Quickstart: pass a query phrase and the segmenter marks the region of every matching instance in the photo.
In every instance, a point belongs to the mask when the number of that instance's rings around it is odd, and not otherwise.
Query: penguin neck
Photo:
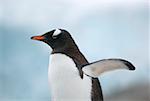
[[[67,43],[67,44],[61,47],[57,47],[52,49],[52,53],[50,54],[58,53],[62,53],[68,54],[72,53],[70,54],[78,53],[79,52],[79,48],[78,47],[75,43],[74,41],[70,41],[68,42]]]
[[[65,47],[53,49],[51,54],[60,53],[64,54],[68,56],[73,59],[73,61],[75,62],[77,69],[78,67],[79,73],[81,78],[83,78],[83,73],[82,69],[83,65],[88,64],[88,62],[84,56],[80,51],[78,47],[75,43],[74,41],[70,43],[68,44],[70,45],[63,46]]]

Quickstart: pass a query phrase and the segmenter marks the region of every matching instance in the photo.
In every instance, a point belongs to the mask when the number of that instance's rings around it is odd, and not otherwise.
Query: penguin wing
[[[118,69],[122,69],[135,70],[135,67],[128,61],[121,59],[102,59],[104,60],[100,60],[89,64],[83,66],[82,71],[87,75],[92,77],[96,77],[101,76],[99,75],[105,72]]]

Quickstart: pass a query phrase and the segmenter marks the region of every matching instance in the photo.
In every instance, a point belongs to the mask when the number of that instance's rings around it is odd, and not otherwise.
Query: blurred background
[[[91,62],[102,59],[111,58],[121,58],[126,59],[132,62],[136,67],[136,71],[132,71],[120,70],[106,73],[100,76],[100,80],[102,87],[105,101],[150,101],[149,96],[150,96],[149,89],[150,85],[149,79],[150,81],[148,58],[148,19],[149,19],[148,15],[149,11],[148,0],[77,0],[8,0],[1,0],[0,3],[0,101],[50,101],[50,94],[48,86],[47,76],[49,56],[51,52],[50,47],[43,43],[31,40],[30,41],[30,37],[34,35],[39,35],[51,30],[55,28],[63,28],[69,31],[75,40],[78,45],[80,49],[84,54],[87,59]]]

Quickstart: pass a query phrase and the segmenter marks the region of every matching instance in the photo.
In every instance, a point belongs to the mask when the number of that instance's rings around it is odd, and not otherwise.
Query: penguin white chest
[[[78,69],[77,68],[74,62],[71,58],[64,54],[58,53],[56,54],[51,54],[50,57],[49,68],[48,72],[48,76],[51,93],[51,95],[52,101],[91,101],[91,91],[92,83],[91,78],[85,75],[84,75],[83,79],[80,78]]]

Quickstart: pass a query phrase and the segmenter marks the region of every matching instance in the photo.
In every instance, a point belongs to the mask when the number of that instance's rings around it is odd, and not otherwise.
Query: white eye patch
[[[53,34],[53,37],[58,36],[61,32],[61,30],[57,29],[56,29]]]

